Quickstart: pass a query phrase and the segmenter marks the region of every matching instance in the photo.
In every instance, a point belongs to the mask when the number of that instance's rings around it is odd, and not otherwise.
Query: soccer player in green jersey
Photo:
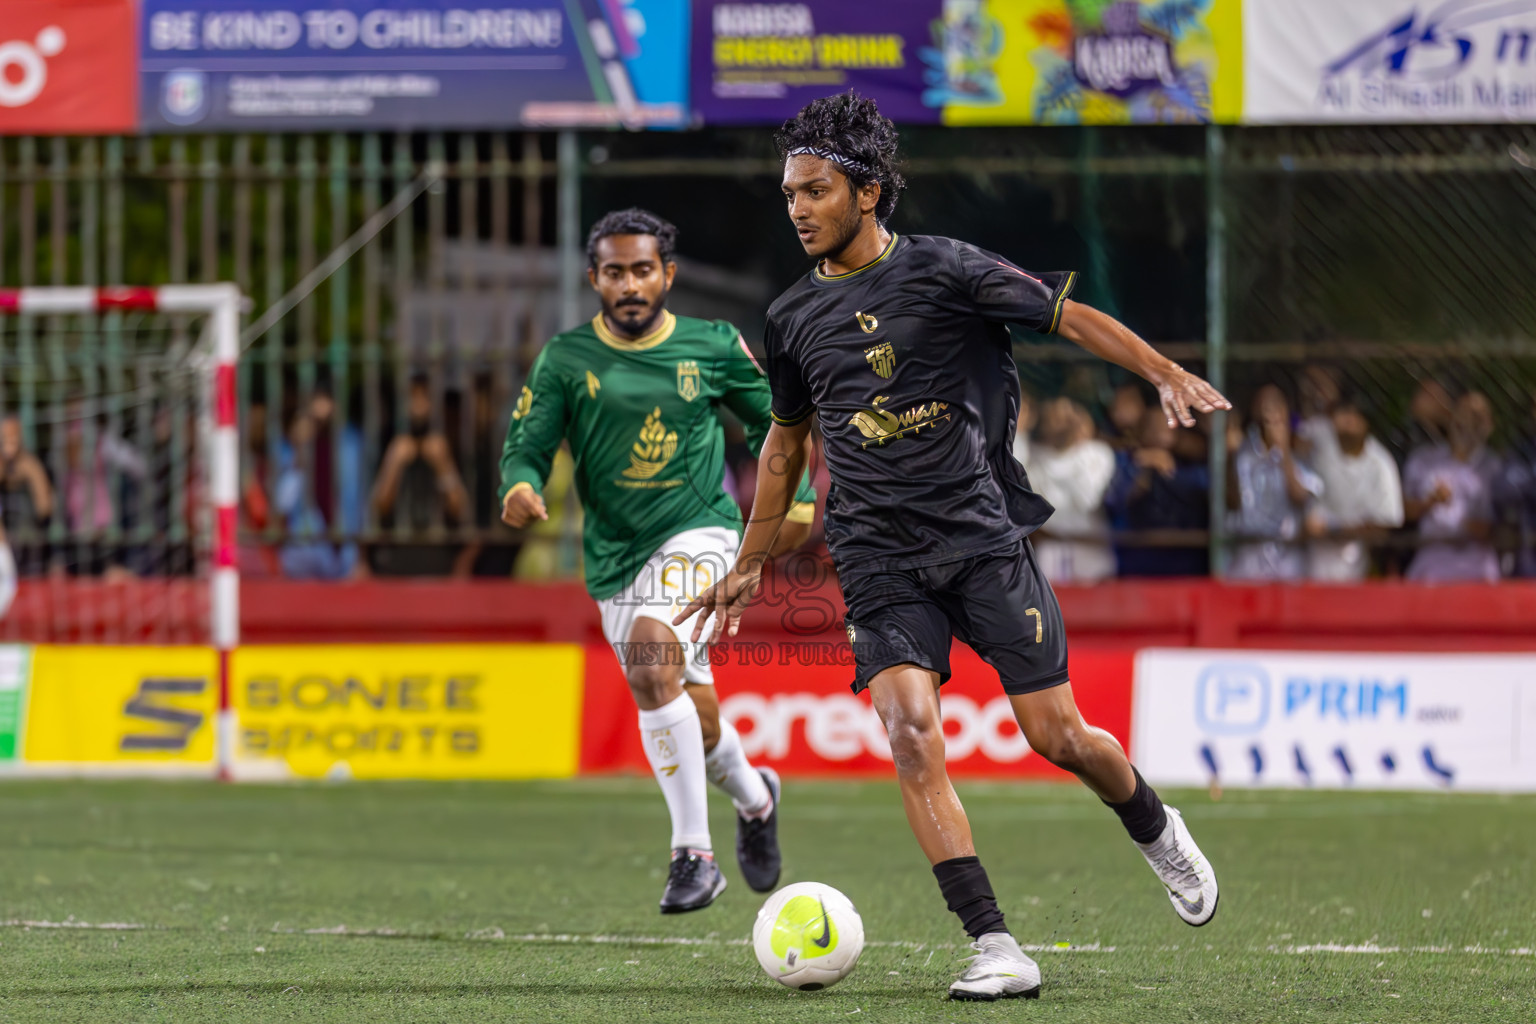
[[[724,438],[715,408],[722,405],[742,421],[754,456],[771,426],[771,394],[766,378],[733,324],[675,316],[664,307],[676,273],[674,226],[647,211],[631,209],[608,213],[593,226],[587,242],[589,280],[602,299],[602,311],[590,322],[553,337],[537,358],[513,412],[501,462],[502,519],[515,528],[547,515],[540,493],[561,440],[569,441],[576,466],[576,485],[585,511],[584,556],[587,589],[599,605],[605,635],[622,664],[638,710],[642,741],[672,817],[672,861],[660,908],[664,914],[700,909],[712,902],[727,885],[712,854],[705,799],[705,777],[729,794],[738,812],[737,857],[744,879],[757,892],[775,888],[781,863],[776,830],[780,786],[775,772],[750,766],[733,726],[720,719],[707,646],[691,642],[692,623],[673,625],[674,614],[725,574],[736,558],[743,523],[735,500],[724,490]],[[809,535],[816,495],[802,478],[771,553],[797,548]]]

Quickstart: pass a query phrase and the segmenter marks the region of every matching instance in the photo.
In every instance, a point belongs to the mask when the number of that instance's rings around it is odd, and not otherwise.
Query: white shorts
[[[720,580],[734,564],[740,540],[735,531],[724,527],[705,527],[686,531],[670,538],[649,559],[632,582],[616,595],[598,602],[604,635],[624,668],[637,659],[677,657],[676,648],[655,651],[628,646],[634,621],[643,617],[664,623],[683,646],[684,679],[686,683],[713,684],[708,644],[690,642],[697,615],[674,627],[671,619],[694,598]],[[706,622],[704,637],[708,636],[713,620],[712,614]]]

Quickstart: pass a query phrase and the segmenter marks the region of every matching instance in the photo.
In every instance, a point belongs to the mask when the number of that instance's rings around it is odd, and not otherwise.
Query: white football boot
[[[953,1000],[989,1001],[1006,998],[1039,998],[1041,984],[1039,966],[1024,953],[1010,934],[1003,932],[985,934],[971,946],[976,952],[969,960],[965,970],[949,989],[949,997]]]
[[[1161,836],[1148,844],[1136,844],[1167,890],[1170,901],[1181,919],[1193,926],[1201,926],[1209,922],[1217,911],[1218,885],[1214,871],[1194,841],[1178,809],[1165,805],[1167,823]]]

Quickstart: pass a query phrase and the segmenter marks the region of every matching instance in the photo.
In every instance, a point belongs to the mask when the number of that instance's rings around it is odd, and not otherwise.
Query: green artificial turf
[[[715,837],[732,884],[713,908],[669,918],[658,914],[668,835],[661,796],[647,779],[511,784],[354,784],[264,787],[192,783],[28,781],[0,784],[0,1021],[668,1021],[1263,1021],[1536,1021],[1536,798],[1358,793],[1171,793],[1222,879],[1220,913],[1206,929],[1184,926],[1112,815],[1079,786],[990,784],[961,786],[984,862],[1019,941],[1038,945],[1045,989],[1039,1002],[947,1003],[943,997],[965,943],[905,825],[894,783],[787,783],[782,814],[787,881],[814,879],[842,888],[861,909],[869,945],[856,971],[836,988],[813,994],[788,991],[765,978],[745,941],[761,898],[739,881],[730,851],[733,825],[726,802],[713,794]]]

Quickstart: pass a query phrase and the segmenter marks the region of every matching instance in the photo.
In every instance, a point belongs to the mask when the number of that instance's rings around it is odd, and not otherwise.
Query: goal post
[[[208,637],[217,656],[218,705],[215,734],[215,763],[219,778],[231,778],[235,760],[236,722],[231,700],[230,655],[239,642],[239,574],[236,554],[240,473],[236,385],[240,343],[239,320],[244,300],[238,287],[230,282],[152,287],[30,287],[0,290],[0,316],[132,313],[197,315],[205,318],[191,364],[198,372],[207,415],[200,417],[211,541],[208,601]]]

